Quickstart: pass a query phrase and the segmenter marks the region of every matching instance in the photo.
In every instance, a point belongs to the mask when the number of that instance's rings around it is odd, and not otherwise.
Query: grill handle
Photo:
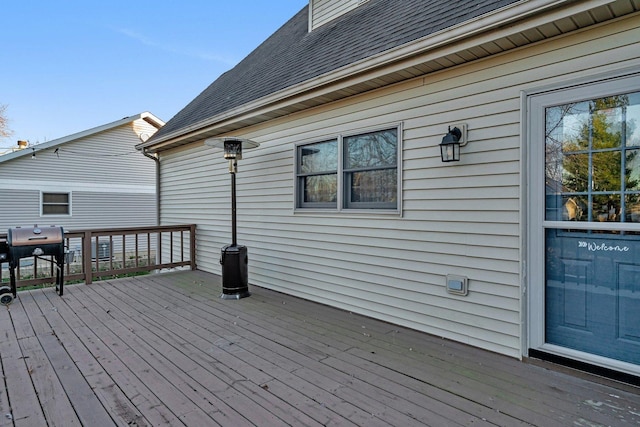
[[[38,236],[34,237],[29,237],[28,239],[29,241],[38,240],[44,240],[48,239],[48,236]]]

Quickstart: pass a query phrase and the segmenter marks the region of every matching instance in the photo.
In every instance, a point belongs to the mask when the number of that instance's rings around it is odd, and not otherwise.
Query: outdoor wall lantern
[[[448,133],[443,138],[441,144],[440,142],[441,158],[442,162],[451,162],[460,160],[460,147],[465,146],[467,142],[466,133],[466,125],[459,125],[460,127],[456,126],[452,128],[448,126]]]
[[[229,171],[231,175],[231,211],[232,233],[232,243],[223,247],[221,251],[220,263],[222,266],[222,299],[239,299],[250,296],[248,288],[248,259],[246,246],[237,245],[236,197],[236,183],[237,161],[242,159],[242,151],[258,147],[259,143],[247,139],[231,137],[224,138],[207,138],[204,143],[207,146],[219,148],[224,148],[224,158],[229,160]]]

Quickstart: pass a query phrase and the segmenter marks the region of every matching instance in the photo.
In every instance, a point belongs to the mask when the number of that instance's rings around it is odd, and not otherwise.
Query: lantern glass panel
[[[235,140],[224,141],[224,159],[235,159],[239,160],[242,159],[242,142]]]
[[[440,144],[441,152],[441,156],[442,162],[459,161],[460,157],[460,143],[448,143],[446,144]]]

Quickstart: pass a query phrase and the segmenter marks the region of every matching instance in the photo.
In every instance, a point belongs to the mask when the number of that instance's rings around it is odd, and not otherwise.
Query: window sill
[[[364,218],[379,217],[402,217],[402,211],[398,209],[344,209],[340,210],[336,209],[308,208],[294,208],[294,215],[322,216],[323,217],[360,217]]]

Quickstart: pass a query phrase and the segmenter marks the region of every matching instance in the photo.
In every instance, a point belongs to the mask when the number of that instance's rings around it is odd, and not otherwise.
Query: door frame
[[[545,229],[550,228],[566,228],[566,221],[545,221],[545,175],[544,170],[545,160],[544,151],[545,107],[592,99],[619,94],[640,91],[640,73],[634,67],[615,72],[566,81],[549,86],[525,90],[521,92],[522,112],[522,126],[524,141],[522,153],[524,188],[522,221],[524,222],[523,232],[525,236],[523,248],[524,271],[523,290],[525,297],[523,303],[523,317],[526,321],[523,330],[523,355],[527,356],[530,349],[634,375],[640,375],[640,366],[551,344],[545,343]],[[615,223],[571,222],[571,229],[629,230],[640,231],[640,224]]]

